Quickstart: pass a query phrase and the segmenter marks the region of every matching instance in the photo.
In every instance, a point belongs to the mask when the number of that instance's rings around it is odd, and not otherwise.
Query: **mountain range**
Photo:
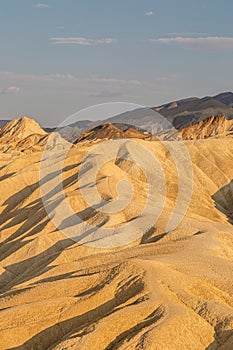
[[[45,131],[49,133],[56,131],[64,138],[68,141],[72,142],[76,142],[82,134],[95,127],[102,124],[112,124],[122,131],[130,127],[143,132],[148,132],[152,134],[163,134],[174,128],[180,130],[195,124],[212,116],[225,115],[227,119],[233,119],[233,92],[224,92],[212,97],[204,97],[202,98],[192,97],[175,101],[156,107],[138,109],[118,115],[110,117],[104,120],[99,121],[81,120],[67,126],[55,128],[44,128]],[[1,128],[10,121],[2,120],[0,123],[0,128]]]
[[[104,123],[118,124],[119,129],[121,123],[124,130],[126,124],[127,125],[147,131],[153,134],[163,133],[173,127],[179,130],[194,124],[211,116],[224,115],[229,119],[233,118],[233,92],[225,92],[212,97],[207,97],[201,98],[193,97],[171,102],[161,106],[149,108],[145,108],[123,113],[115,116],[111,116],[103,121],[97,121],[93,122],[89,120],[83,121],[79,121],[71,125],[56,129],[63,137],[72,142],[76,140],[81,134],[91,128]],[[46,129],[49,131],[54,131],[54,129]],[[159,117],[160,114],[163,117]]]

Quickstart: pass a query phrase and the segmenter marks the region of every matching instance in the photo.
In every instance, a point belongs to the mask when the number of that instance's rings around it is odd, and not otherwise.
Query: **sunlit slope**
[[[232,278],[233,274],[233,231],[231,223],[232,207],[232,185],[233,173],[232,162],[233,146],[231,138],[187,141],[194,173],[193,192],[189,208],[181,224],[172,232],[166,232],[167,223],[178,194],[178,175],[177,170],[164,144],[157,142],[137,141],[151,152],[163,167],[167,186],[167,198],[163,212],[153,228],[128,246],[111,249],[94,248],[74,242],[60,232],[48,218],[40,196],[39,175],[41,152],[33,152],[29,155],[12,156],[8,154],[0,154],[1,223],[1,271],[0,284],[1,288],[0,339],[1,349],[154,349],[185,350],[218,349],[231,350],[233,346],[232,328],[233,324]],[[95,211],[87,211],[78,186],[77,176],[81,160],[96,144],[88,143],[72,146],[64,163],[63,176],[64,191],[73,210],[94,225],[103,221],[104,217]],[[132,181],[135,190],[133,200],[143,204],[145,199],[142,189],[146,187],[146,179],[137,167],[127,162],[108,162],[101,170],[97,178],[97,186],[101,195],[108,199],[116,199],[116,182],[125,178]],[[111,220],[103,222],[103,226],[124,224],[126,220],[131,221],[137,215],[131,206],[128,210],[121,212]],[[51,169],[51,176],[45,180],[51,183],[58,174]],[[50,201],[56,200],[51,192]]]

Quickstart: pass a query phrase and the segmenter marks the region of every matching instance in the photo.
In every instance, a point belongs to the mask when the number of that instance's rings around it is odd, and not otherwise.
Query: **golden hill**
[[[148,134],[138,130],[133,127],[130,127],[126,125],[125,130],[122,130],[115,125],[111,123],[105,123],[100,125],[96,126],[85,132],[78,138],[77,142],[90,141],[108,139],[124,139],[129,138],[129,139],[133,138],[140,139],[148,139],[149,135]]]
[[[137,140],[137,152],[143,147],[158,160],[164,171],[167,187],[167,197],[164,208],[156,224],[139,239],[126,246],[110,249],[92,247],[74,241],[61,232],[61,228],[71,229],[72,220],[62,222],[59,230],[49,219],[41,198],[39,170],[42,155],[40,151],[14,156],[10,153],[0,153],[0,223],[1,237],[0,250],[1,262],[0,291],[1,295],[0,330],[0,349],[23,350],[51,349],[58,350],[67,349],[98,350],[122,349],[169,350],[231,350],[233,346],[233,258],[232,211],[233,147],[232,138],[226,138],[187,141],[186,145],[191,158],[194,176],[193,183],[193,192],[189,208],[183,220],[177,228],[170,232],[166,231],[168,218],[177,199],[178,187],[177,168],[168,151],[171,146],[178,150],[180,143],[175,141],[166,142]],[[66,198],[74,212],[94,225],[106,228],[109,224],[120,225],[134,221],[140,206],[133,204],[111,218],[100,212],[102,207],[93,210],[83,201],[77,176],[84,156],[89,152],[93,152],[97,142],[89,141],[71,146],[64,162],[62,180]],[[88,183],[89,189],[96,185],[102,197],[111,201],[117,198],[116,185],[125,178],[133,184],[134,194],[131,200],[138,204],[145,203],[146,178],[138,167],[126,161],[109,161],[101,169],[95,181]],[[46,199],[48,206],[54,204],[59,209],[64,198],[54,192],[55,180],[59,175],[48,159],[46,165],[51,173],[43,179],[49,189]],[[183,177],[183,195],[184,201],[191,180]],[[126,142],[118,152],[135,152]],[[184,174],[190,171],[188,162],[183,162]],[[54,160],[55,165],[61,161],[59,151]]]
[[[30,118],[24,116],[19,119],[14,120],[6,124],[0,131],[0,151],[7,154],[11,154],[18,155],[21,153],[31,153],[37,151],[42,152],[46,144],[47,144],[48,138],[52,134],[49,134],[42,129],[37,122]],[[57,133],[52,133],[56,144],[63,144],[64,148],[67,142]]]
[[[201,121],[196,124],[192,126],[190,126],[179,131],[179,135],[185,140],[204,139],[212,137],[223,137],[232,136],[233,132],[233,120],[227,120],[224,114],[219,116],[212,116],[208,118],[203,121]]]
[[[12,121],[8,123],[1,129],[0,130],[0,138],[3,139],[7,140],[10,142],[12,137],[15,138],[23,139],[31,135],[36,134],[45,135],[46,133],[39,125],[39,124],[32,119],[25,116],[24,116],[19,119],[12,120]]]

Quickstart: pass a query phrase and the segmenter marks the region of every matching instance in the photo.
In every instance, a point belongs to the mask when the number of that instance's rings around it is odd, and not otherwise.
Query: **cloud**
[[[91,39],[80,37],[53,37],[49,39],[54,43],[52,44],[61,45],[73,45],[92,46],[106,44],[111,44],[115,42],[116,42],[116,40],[112,38],[93,39]]]
[[[4,79],[8,81],[15,82],[27,83],[28,82],[43,82],[56,81],[77,80],[77,79],[74,75],[70,74],[66,74],[58,73],[52,74],[36,75],[30,74],[18,73],[7,71],[0,71],[0,79]]]
[[[118,98],[124,96],[122,92],[114,91],[101,91],[101,92],[89,95],[91,97],[106,99],[111,98]]]
[[[20,88],[15,86],[9,86],[11,87],[7,87],[3,89],[2,88],[1,94],[18,94],[20,92]]]
[[[0,71],[0,81],[6,86],[23,86],[24,88],[40,86],[39,87],[64,87],[72,89],[85,86],[91,89],[96,90],[97,87],[99,91],[102,91],[100,96],[94,96],[104,98],[117,97],[115,92],[116,90],[118,95],[119,88],[124,88],[139,87],[146,83],[137,80],[129,79],[121,79],[117,77],[107,77],[98,75],[94,75],[87,77],[80,78],[74,75],[70,74],[59,73],[49,74],[35,74],[19,73],[7,71]],[[17,93],[17,91],[13,89],[8,91],[5,88],[2,93]],[[114,92],[111,96],[105,92],[109,90]]]
[[[99,75],[94,75],[81,79],[80,79],[74,75],[70,74],[59,73],[49,74],[38,75],[22,73],[18,73],[7,71],[0,71],[0,80],[8,82],[12,85],[18,83],[22,84],[33,83],[38,83],[42,84],[49,83],[56,83],[60,82],[69,83],[90,83],[108,85],[135,85],[137,86],[143,84],[138,80],[133,80],[121,79],[114,77],[103,77]]]
[[[153,11],[149,11],[145,13],[145,16],[153,16],[154,14],[154,12]]]
[[[171,32],[166,35],[171,36],[204,36],[208,35],[207,33],[193,32]]]
[[[141,82],[138,80],[133,80],[121,79],[109,77],[102,77],[97,75],[93,75],[95,76],[91,76],[88,80],[89,80],[89,82],[109,84],[117,84],[128,85],[126,84],[133,85],[141,85]]]
[[[228,49],[233,49],[233,37],[185,37],[180,36],[176,37],[163,38],[155,39],[149,39],[149,42],[160,43],[160,44],[171,45],[178,45],[186,47],[198,48],[207,49],[221,49],[219,50]]]
[[[161,82],[172,81],[176,79],[178,77],[174,74],[166,76],[161,76],[155,79],[157,82]]]
[[[38,9],[44,9],[49,8],[49,5],[44,3],[37,3],[39,4],[35,4],[34,7]]]
[[[147,89],[154,89],[155,87],[168,86],[174,82],[176,78],[176,74],[151,76],[149,80],[125,79],[114,76],[108,76],[94,75],[80,78],[77,76],[70,74],[61,73],[45,74],[31,74],[16,72],[4,71],[0,71],[0,81],[2,82],[2,86],[8,87],[0,91],[0,94],[15,94],[19,93],[23,87],[24,92],[30,89],[45,89],[43,88],[52,89],[66,89],[66,91],[75,91],[78,89],[87,90],[87,94],[92,94],[91,96],[95,98],[115,98],[126,97],[131,98],[132,96],[128,95],[128,91],[139,91]]]
[[[51,74],[39,76],[36,77],[41,77],[42,79],[57,80],[77,80],[77,79],[74,75],[70,74],[65,74],[57,73],[55,74]]]

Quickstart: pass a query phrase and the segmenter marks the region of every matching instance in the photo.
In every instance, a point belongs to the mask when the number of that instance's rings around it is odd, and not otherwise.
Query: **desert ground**
[[[164,142],[138,139],[137,143],[150,151],[163,167],[167,188],[165,204],[160,216],[151,228],[140,237],[126,245],[109,248],[86,244],[72,239],[63,233],[48,216],[41,196],[40,185],[40,162],[48,135],[30,120],[26,118],[4,127],[0,132],[0,255],[1,259],[0,294],[0,350],[39,350],[50,349],[57,350],[67,349],[98,350],[123,349],[150,350],[233,350],[233,197],[233,139],[227,134],[215,136],[212,126],[210,137],[184,141],[191,160],[193,179],[184,179],[187,186],[192,181],[192,195],[188,209],[179,225],[172,231],[166,231],[168,219],[175,204],[179,186],[176,166],[166,147],[166,143],[178,143],[172,140]],[[106,220],[106,215],[90,209],[82,199],[77,177],[83,157],[98,144],[98,140],[85,140],[70,147],[63,166],[62,179],[66,199],[75,213],[94,225],[106,227],[132,221],[139,213],[140,206],[129,205],[126,209]],[[116,184],[123,179],[127,179],[134,184],[133,201],[143,205],[145,198],[143,190],[146,186],[146,178],[137,166],[126,161],[119,162],[108,161],[98,174],[96,186],[102,197],[112,200],[116,198]],[[58,175],[51,167],[50,175],[43,180],[51,191],[47,196],[48,205],[56,202],[59,210],[59,193],[53,194],[53,182]],[[188,175],[190,162],[183,166]],[[69,230],[69,221],[61,224]],[[184,202],[186,190],[184,186],[183,197]],[[192,128],[191,135],[196,134]],[[134,232],[128,232],[129,237]]]

